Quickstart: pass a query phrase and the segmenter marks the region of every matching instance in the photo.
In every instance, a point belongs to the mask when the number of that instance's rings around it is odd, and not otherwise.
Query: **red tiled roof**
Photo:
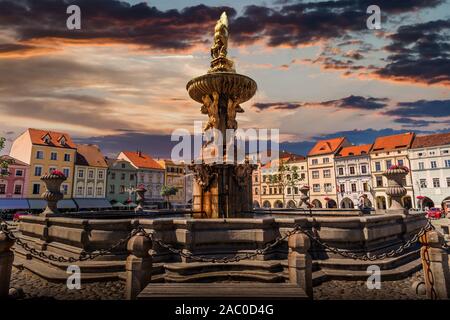
[[[448,133],[444,133],[427,135],[423,136],[416,136],[412,144],[411,148],[422,148],[429,147],[446,145],[450,145],[450,132]]]
[[[102,153],[99,147],[95,145],[91,145],[89,144],[85,145],[80,143],[77,147],[77,152],[76,163],[77,165],[97,167],[101,167],[106,168],[108,166]]]
[[[315,145],[310,151],[308,155],[309,156],[310,156],[333,153],[340,147],[345,140],[345,137],[340,137],[338,138],[323,140],[318,141]]]
[[[339,150],[338,154],[335,155],[338,157],[358,156],[365,154],[368,154],[372,146],[372,144],[365,144],[367,145],[352,146],[344,147]]]
[[[76,147],[75,143],[72,140],[69,134],[65,133],[50,131],[34,129],[29,128],[28,131],[31,138],[32,144],[37,145],[49,146],[53,147],[70,148],[75,149]],[[48,135],[50,138],[50,142],[46,143],[44,139]],[[63,137],[65,140],[65,144],[61,143]]]
[[[386,151],[404,149],[409,148],[411,145],[414,137],[414,133],[409,132],[407,133],[399,134],[395,135],[380,137],[377,138],[374,143],[371,151],[373,152],[382,151]]]
[[[151,156],[140,152],[124,151],[123,153],[133,164],[135,166],[139,168],[148,169],[155,169],[164,170]]]

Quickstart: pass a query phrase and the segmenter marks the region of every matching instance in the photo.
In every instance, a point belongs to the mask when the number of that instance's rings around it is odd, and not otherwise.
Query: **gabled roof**
[[[27,166],[29,165],[19,160],[8,155],[2,155],[1,157],[0,155],[0,160],[2,160],[9,161],[11,165]]]
[[[103,155],[100,149],[97,145],[87,144],[77,144],[77,150],[76,165],[87,166],[107,168],[108,166]]]
[[[414,138],[414,132],[409,132],[401,134],[380,137],[376,138],[376,139],[372,147],[371,152],[389,151],[396,150],[400,150],[410,148]]]
[[[367,145],[352,146],[344,147],[340,149],[336,155],[336,157],[340,157],[359,156],[369,153],[372,146],[372,144],[365,144]]]
[[[146,154],[143,153],[139,151],[135,152],[129,151],[123,151],[122,153],[126,156],[135,167],[142,169],[151,169],[164,170],[150,155]]]
[[[417,136],[415,137],[413,142],[411,148],[419,148],[432,147],[437,146],[450,145],[450,131],[449,133],[431,134],[432,135]]]
[[[49,131],[29,128],[28,130],[31,140],[32,144],[37,145],[49,146],[54,147],[68,148],[75,149],[76,147],[75,143],[72,140],[69,134],[60,132]],[[50,137],[50,141],[48,144],[45,140],[46,136]],[[62,140],[65,140],[65,144],[62,143]]]
[[[337,138],[322,140],[318,141],[315,145],[310,151],[308,155],[308,156],[312,156],[326,154],[330,154],[336,152],[346,139],[345,137],[339,137]]]

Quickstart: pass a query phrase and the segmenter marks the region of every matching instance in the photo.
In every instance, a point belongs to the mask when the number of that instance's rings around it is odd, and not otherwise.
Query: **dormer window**
[[[64,146],[65,144],[66,146],[66,140],[65,136],[61,136],[58,141],[59,141],[60,144]]]
[[[50,144],[51,142],[51,138],[49,134],[46,134],[43,138],[42,140],[47,144]]]

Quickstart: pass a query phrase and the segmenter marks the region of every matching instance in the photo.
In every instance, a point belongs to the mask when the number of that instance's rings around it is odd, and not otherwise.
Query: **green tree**
[[[178,190],[178,188],[173,186],[168,186],[164,185],[161,190],[161,196],[165,197],[168,205],[168,208],[170,208],[170,196],[173,196],[177,194]]]
[[[285,191],[287,187],[290,187],[291,189],[292,198],[294,199],[294,188],[297,187],[298,183],[303,180],[298,173],[299,169],[296,165],[291,166],[285,163],[280,163],[278,168],[278,172],[272,175],[269,175],[268,178],[269,184],[277,188],[282,190],[283,207],[285,204]]]
[[[9,161],[0,159],[0,176],[3,176],[8,175],[8,167],[10,163]],[[0,138],[0,151],[4,148],[6,140],[5,138],[1,137]]]

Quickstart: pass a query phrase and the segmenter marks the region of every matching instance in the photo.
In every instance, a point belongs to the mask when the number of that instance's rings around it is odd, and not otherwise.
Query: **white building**
[[[411,165],[414,191],[416,198],[417,207],[439,207],[444,206],[445,202],[450,202],[450,133],[444,133],[422,136],[416,136],[413,142],[412,147],[409,151],[409,157]]]
[[[374,199],[371,193],[371,182],[370,157],[369,153],[372,145],[368,143],[367,145],[343,147],[335,156],[335,165],[337,185],[338,204],[339,208],[357,208],[359,199],[363,194],[367,194],[369,203],[367,203],[371,208],[374,204]]]

